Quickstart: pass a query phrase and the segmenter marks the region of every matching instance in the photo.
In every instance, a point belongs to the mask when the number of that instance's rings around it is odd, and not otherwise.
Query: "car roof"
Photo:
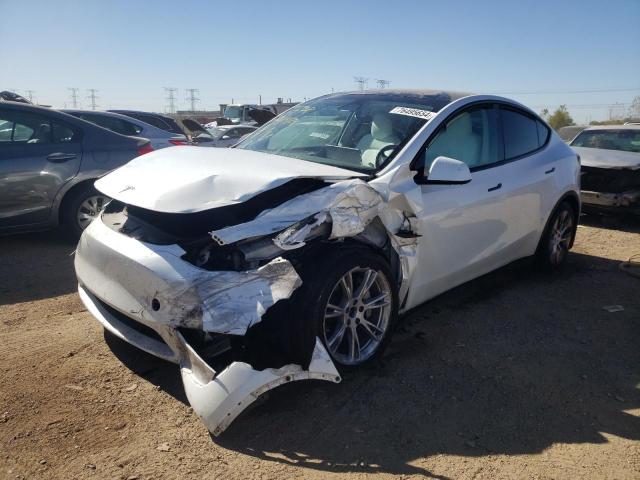
[[[625,125],[603,125],[591,126],[585,129],[589,131],[594,130],[640,130],[640,125],[636,124],[637,125],[631,124]]]
[[[450,97],[452,101],[468,96],[473,95],[475,93],[449,90],[437,89],[373,89],[371,90],[338,92],[325,95],[327,97],[342,95],[371,95],[395,97],[402,96],[407,96],[412,97],[445,95]]]
[[[228,130],[234,128],[244,128],[257,129],[258,127],[252,125],[240,124],[234,124],[230,125],[223,125],[214,127],[214,128],[222,130]]]

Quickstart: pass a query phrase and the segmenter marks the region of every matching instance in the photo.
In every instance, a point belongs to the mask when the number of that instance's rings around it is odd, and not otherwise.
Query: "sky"
[[[91,108],[88,89],[97,89],[97,109],[120,108],[166,111],[168,103],[164,87],[176,87],[176,108],[188,109],[185,88],[199,89],[197,109],[217,109],[220,103],[241,103],[274,102],[278,96],[298,102],[333,91],[356,90],[355,76],[369,78],[368,88],[376,87],[375,79],[390,80],[390,88],[436,88],[503,95],[517,100],[538,111],[565,103],[577,123],[607,119],[614,103],[613,113],[623,113],[635,96],[640,96],[640,0],[491,1],[465,0],[432,1],[428,0],[194,1],[0,0],[0,90],[12,89],[39,102],[59,108],[72,106],[70,88],[77,88],[81,108]]]

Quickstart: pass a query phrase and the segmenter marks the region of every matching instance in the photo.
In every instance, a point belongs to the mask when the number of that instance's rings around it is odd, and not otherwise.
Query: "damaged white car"
[[[81,300],[108,331],[145,351],[180,365],[187,398],[212,433],[219,434],[259,395],[286,382],[305,379],[340,381],[339,369],[373,362],[388,343],[398,315],[453,287],[523,257],[534,255],[550,268],[561,264],[572,244],[580,208],[578,156],[532,110],[504,98],[439,91],[386,91],[328,95],[299,105],[282,114],[232,149],[181,148],[160,150],[134,160],[96,182],[96,189],[114,199],[81,236],[75,262]]]

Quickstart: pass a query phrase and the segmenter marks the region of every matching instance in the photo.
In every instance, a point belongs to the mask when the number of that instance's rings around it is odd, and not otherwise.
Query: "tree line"
[[[569,126],[576,125],[568,110],[566,105],[560,105],[556,110],[551,113],[548,109],[544,109],[539,113],[547,122],[550,126],[556,130],[565,126]],[[589,125],[619,124],[623,124],[626,122],[640,122],[640,96],[636,96],[633,100],[626,117],[622,119],[601,121],[591,121]]]

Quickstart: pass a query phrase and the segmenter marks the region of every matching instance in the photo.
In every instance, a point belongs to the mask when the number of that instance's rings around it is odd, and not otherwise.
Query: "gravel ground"
[[[640,471],[640,281],[619,270],[619,262],[640,251],[640,225],[586,219],[565,270],[552,276],[533,271],[528,261],[519,262],[448,292],[406,316],[380,366],[345,375],[342,384],[303,382],[282,386],[237,419],[222,437],[212,438],[186,403],[177,368],[108,337],[84,309],[76,293],[72,261],[73,246],[54,232],[0,238],[0,478],[226,479],[387,477],[452,479],[467,478],[590,478],[639,479]],[[622,305],[625,310],[608,313],[603,306]]]

